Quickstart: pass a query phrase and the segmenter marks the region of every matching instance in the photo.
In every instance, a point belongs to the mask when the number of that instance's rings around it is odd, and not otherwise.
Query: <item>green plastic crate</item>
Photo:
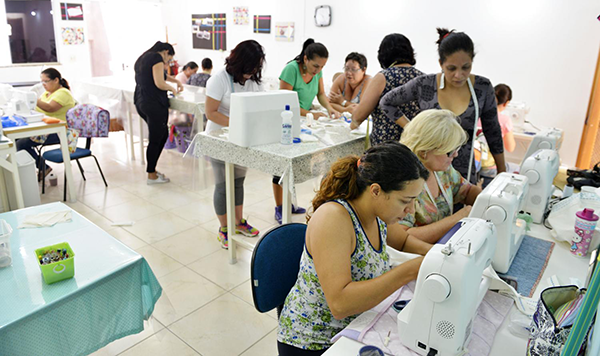
[[[64,242],[53,245],[40,248],[35,250],[36,259],[41,270],[44,280],[48,285],[65,279],[72,278],[75,272],[74,267],[74,259],[75,255],[68,243]],[[69,258],[48,264],[42,265],[39,260],[38,256],[43,256],[47,251],[56,250],[58,249],[66,249],[69,256]]]

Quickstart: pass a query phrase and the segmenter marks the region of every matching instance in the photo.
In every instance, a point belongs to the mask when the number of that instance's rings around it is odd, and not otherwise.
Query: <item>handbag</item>
[[[527,346],[527,356],[560,356],[562,350],[570,333],[572,324],[564,327],[560,326],[555,317],[555,312],[563,305],[577,299],[581,295],[585,294],[586,289],[580,289],[574,285],[560,286],[548,288],[541,292],[536,311],[533,316],[531,324],[529,340]],[[585,347],[577,354],[584,355]]]

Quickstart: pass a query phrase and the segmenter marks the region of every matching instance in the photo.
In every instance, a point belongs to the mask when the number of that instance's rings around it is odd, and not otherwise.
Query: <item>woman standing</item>
[[[484,135],[497,164],[499,172],[505,172],[502,135],[498,121],[495,95],[493,86],[487,78],[471,74],[473,59],[475,55],[473,43],[469,36],[464,33],[438,28],[439,40],[437,41],[439,58],[442,73],[426,75],[416,78],[404,85],[391,91],[382,98],[380,104],[389,120],[403,128],[409,121],[400,106],[417,99],[420,110],[433,109],[448,109],[461,118],[461,125],[468,135],[468,140],[453,163],[454,167],[466,178],[472,183],[477,183],[476,172],[472,150],[477,118],[481,118]]]
[[[66,115],[67,111],[74,107],[76,103],[70,91],[70,87],[66,79],[64,79],[59,71],[53,68],[48,68],[40,73],[40,78],[45,91],[38,99],[35,110],[51,117],[66,121]],[[41,144],[56,144],[60,143],[57,133],[48,135],[38,136],[34,138],[25,138],[16,140],[17,150],[25,150],[35,159],[41,176],[42,168],[42,163],[35,149],[33,148]],[[46,176],[53,169],[46,165]]]
[[[329,102],[334,109],[340,112],[346,111],[352,113],[357,106],[361,99],[361,96],[365,91],[370,81],[371,77],[366,74],[367,64],[367,60],[365,56],[356,52],[352,52],[345,58],[344,75],[338,76],[334,81],[329,96]]]
[[[161,173],[156,171],[156,165],[168,137],[168,113],[169,103],[166,91],[175,91],[173,87],[166,82],[174,82],[177,86],[176,92],[180,92],[184,89],[181,82],[166,74],[165,67],[172,59],[175,53],[171,44],[158,41],[138,58],[134,65],[136,85],[134,96],[134,103],[138,113],[148,125],[149,133],[149,143],[146,154],[147,158],[147,185],[166,183],[171,181]]]
[[[379,104],[381,98],[391,90],[405,84],[412,79],[424,74],[413,66],[416,62],[414,51],[408,38],[401,34],[390,34],[383,38],[378,51],[378,59],[382,69],[373,79],[364,93],[361,101],[352,116],[351,129],[355,129],[370,115],[372,116],[373,128],[370,137],[371,145],[377,145],[388,140],[399,141],[402,133],[402,127],[388,120]],[[412,119],[419,111],[417,101],[411,101],[400,105],[402,110],[408,118]]]
[[[297,281],[287,296],[279,319],[278,340],[279,356],[320,355],[332,345],[331,338],[342,330],[359,314],[374,307],[405,284],[416,279],[423,258],[419,257],[392,268],[387,250],[388,245],[398,250],[424,255],[432,246],[406,234],[397,223],[408,213],[412,212],[414,199],[421,192],[428,173],[413,153],[405,146],[396,142],[387,142],[369,149],[362,157],[350,156],[337,160],[325,177],[313,201],[314,213],[309,221]]]
[[[265,60],[264,48],[257,41],[248,40],[240,43],[233,49],[225,62],[225,68],[218,71],[208,80],[206,87],[206,114],[208,121],[205,131],[209,132],[218,130],[229,125],[230,106],[232,93],[251,92],[263,91],[261,86],[262,70]],[[224,248],[228,248],[227,213],[226,208],[225,165],[222,161],[211,159],[215,181],[215,188],[213,200],[215,211],[220,224],[218,238]],[[250,225],[243,217],[244,183],[246,171],[244,167],[235,166],[235,210],[236,232],[252,237],[258,236],[259,231]]]

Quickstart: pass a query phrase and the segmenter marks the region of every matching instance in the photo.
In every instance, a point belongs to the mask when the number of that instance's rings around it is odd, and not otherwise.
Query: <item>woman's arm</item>
[[[52,100],[48,103],[44,102],[39,97],[37,100],[37,107],[38,107],[42,110],[48,112],[55,112],[61,109],[63,106],[57,102],[53,100]]]
[[[421,78],[418,77],[411,80],[407,83],[390,91],[386,95],[381,98],[380,105],[383,111],[389,120],[403,127],[409,122],[403,112],[399,107],[401,105],[418,99],[417,93],[420,92]]]
[[[336,110],[332,108],[324,91],[324,86],[322,76],[319,80],[317,98],[319,102],[328,112],[332,119],[333,118],[338,118],[342,115]]]
[[[504,143],[504,147],[507,152],[513,152],[516,147],[516,143],[513,132],[511,131],[510,131],[505,133],[503,139]]]
[[[409,228],[407,233],[425,242],[434,244],[441,238],[459,221],[463,218],[468,217],[471,210],[471,206],[466,206],[452,215],[444,218],[436,222],[427,225]]]
[[[363,93],[360,101],[358,105],[354,110],[352,117],[351,129],[356,129],[376,108],[381,98],[381,94],[385,88],[386,84],[385,76],[381,73],[378,73],[370,82],[367,88],[363,88]]]
[[[219,112],[218,109],[221,102],[212,98],[207,95],[205,105],[206,115],[208,119],[222,126],[229,126],[229,117]]]
[[[352,222],[346,210],[336,203],[326,203],[319,208],[312,217],[307,230],[307,247],[313,258],[316,271],[328,305],[334,317],[340,319],[366,311],[375,306],[402,286],[417,278],[419,268],[423,258],[419,257],[398,266],[378,277],[370,280],[358,282],[352,281],[350,257],[353,251],[353,241],[355,241],[355,234]]]
[[[484,104],[480,114],[483,132],[493,157],[495,161],[498,173],[507,171],[503,152],[504,148],[501,129],[498,118],[498,113],[494,89],[490,81],[487,78],[479,77],[474,79],[479,81],[480,96],[482,96],[477,99]]]
[[[176,83],[177,85],[177,91],[178,93],[182,91],[183,91],[184,88],[180,80],[179,80],[172,76],[168,75],[167,76],[167,81],[169,82]]]
[[[424,255],[429,251],[432,246],[432,244],[423,241],[415,237],[408,234],[405,228],[405,226],[397,223],[394,223],[387,226],[387,244],[392,247],[399,251],[401,251],[423,255]]]
[[[482,190],[479,186],[475,185],[472,185],[469,190],[465,199],[465,204],[473,206],[477,197],[481,192]]]
[[[341,112],[345,111],[346,107],[342,105],[343,101],[347,99],[341,94],[344,88],[342,88],[344,80],[342,74],[333,82],[328,98],[330,105],[336,110]]]
[[[164,78],[164,62],[160,62],[155,64],[152,66],[152,73],[154,82],[157,88],[158,88],[165,91],[174,91],[173,87],[167,84]]]

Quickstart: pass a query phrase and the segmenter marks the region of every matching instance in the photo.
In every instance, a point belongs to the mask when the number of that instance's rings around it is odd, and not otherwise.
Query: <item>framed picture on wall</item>
[[[256,33],[262,33],[267,34],[271,32],[271,15],[254,15],[253,28],[254,28],[253,32]]]
[[[277,22],[275,25],[275,41],[293,42],[294,40],[295,22]]]
[[[83,21],[83,13],[82,4],[70,3],[66,3],[62,2],[60,3],[61,11],[61,16],[62,20],[74,20]]]
[[[192,22],[193,48],[198,49],[221,50],[226,50],[226,16],[224,12],[219,14],[192,14]]]

